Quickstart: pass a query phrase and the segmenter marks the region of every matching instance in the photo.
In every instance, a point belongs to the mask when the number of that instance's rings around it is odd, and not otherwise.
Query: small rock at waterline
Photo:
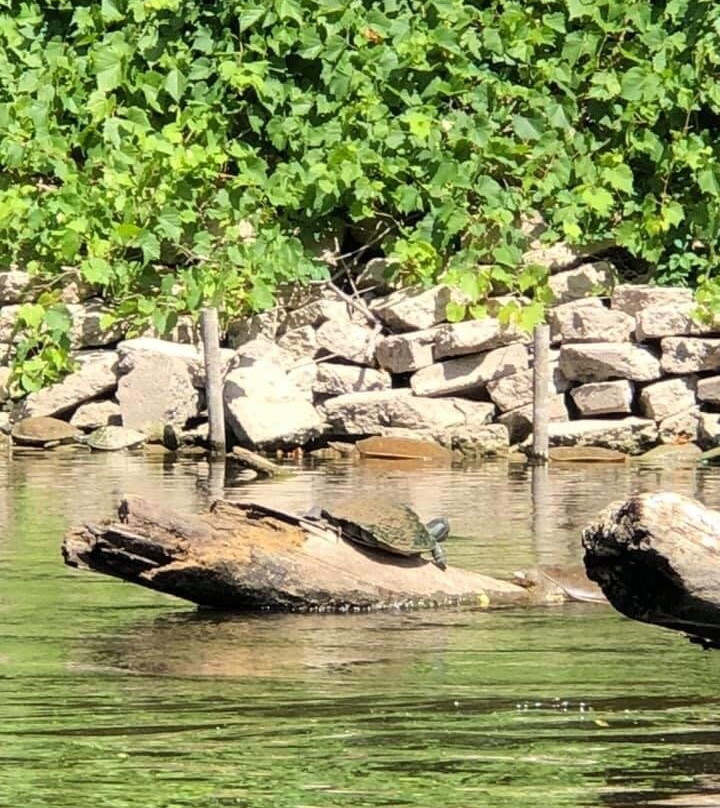
[[[452,458],[452,452],[446,448],[434,442],[407,438],[375,436],[357,442],[355,446],[362,456],[377,458],[400,459],[414,459],[450,462]]]
[[[11,432],[13,441],[20,444],[35,446],[44,446],[50,443],[56,445],[60,443],[69,443],[78,439],[81,435],[79,430],[62,420],[46,416],[39,416],[22,419],[13,425]]]
[[[549,453],[550,460],[558,462],[626,462],[629,457],[625,453],[606,448],[594,446],[560,446],[550,448]]]
[[[103,451],[115,451],[138,446],[146,441],[146,435],[138,431],[123,427],[117,426],[105,426],[95,430],[85,439],[86,444],[94,450]]]

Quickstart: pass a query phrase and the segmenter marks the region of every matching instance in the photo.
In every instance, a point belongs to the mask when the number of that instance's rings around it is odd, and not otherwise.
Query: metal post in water
[[[550,329],[548,324],[540,324],[535,327],[534,333],[533,388],[533,441],[531,458],[537,463],[547,463],[549,455],[549,437],[548,433],[549,411],[549,398],[550,366],[549,361]]]
[[[211,456],[224,456],[226,452],[225,426],[219,338],[218,316],[217,311],[213,306],[201,310],[201,330],[204,354],[204,361],[206,380],[206,392],[209,421],[209,439]]]

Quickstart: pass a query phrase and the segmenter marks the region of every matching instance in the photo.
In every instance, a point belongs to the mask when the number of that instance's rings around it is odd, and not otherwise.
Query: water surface
[[[204,461],[176,461],[128,453],[108,455],[49,454],[0,458],[0,806],[58,808],[163,808],[232,806],[306,808],[385,806],[524,808],[566,806],[720,805],[720,652],[704,653],[676,634],[626,621],[607,607],[583,605],[491,612],[464,610],[363,615],[230,615],[197,611],[192,605],[112,579],[63,567],[58,551],[67,526],[109,515],[121,489],[190,511],[202,508],[217,485]],[[225,495],[297,510],[346,495],[393,495],[411,502],[423,517],[448,514],[454,530],[447,549],[452,563],[500,575],[537,563],[575,562],[580,556],[579,531],[606,503],[641,490],[675,490],[720,506],[720,474],[714,470],[558,465],[545,474],[500,462],[455,470],[338,463],[301,467],[289,478],[247,484],[227,473]]]

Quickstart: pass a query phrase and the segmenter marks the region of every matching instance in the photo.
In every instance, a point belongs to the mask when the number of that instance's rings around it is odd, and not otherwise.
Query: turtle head
[[[450,531],[450,524],[447,518],[442,516],[440,517],[436,517],[427,522],[425,526],[428,532],[436,542],[443,542],[448,538]]]

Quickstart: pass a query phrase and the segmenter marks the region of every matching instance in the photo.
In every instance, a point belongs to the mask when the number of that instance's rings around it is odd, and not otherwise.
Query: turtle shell
[[[326,521],[340,530],[343,537],[352,542],[363,545],[382,549],[392,553],[404,556],[413,556],[433,550],[437,543],[418,516],[409,506],[399,503],[378,502],[375,498],[350,500],[334,505],[332,510],[322,510],[322,516]]]
[[[59,419],[43,416],[25,418],[17,422],[12,428],[11,435],[16,443],[41,446],[50,443],[66,443],[75,441],[81,434],[79,430],[68,423]]]
[[[92,449],[100,451],[115,451],[140,445],[146,440],[146,436],[142,433],[126,428],[118,426],[104,426],[93,431],[86,439],[86,444]]]

